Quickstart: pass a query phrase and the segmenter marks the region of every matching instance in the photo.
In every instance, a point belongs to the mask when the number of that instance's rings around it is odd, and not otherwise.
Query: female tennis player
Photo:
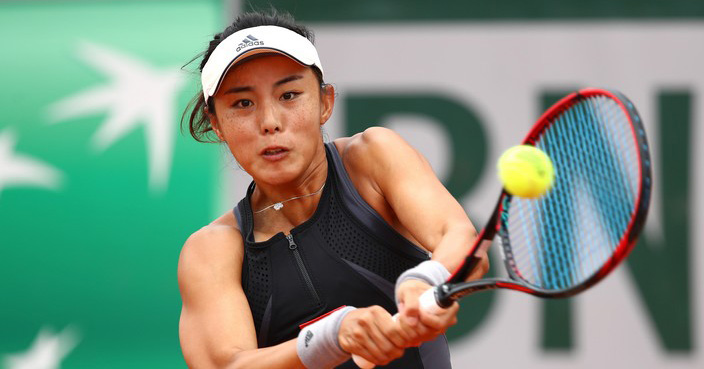
[[[183,246],[177,274],[183,303],[180,325],[181,348],[188,366],[198,368],[353,368],[352,353],[387,368],[450,368],[449,351],[443,332],[456,322],[457,303],[438,316],[418,310],[418,296],[427,289],[443,282],[465,257],[476,233],[465,212],[436,177],[426,160],[390,129],[375,128],[325,144],[321,130],[333,111],[335,96],[334,87],[323,82],[323,68],[309,30],[295,23],[289,15],[245,13],[210,42],[200,66],[203,90],[187,111],[191,134],[198,140],[223,142],[253,180],[243,200],[236,207],[193,234]],[[471,278],[479,278],[489,268],[485,254],[482,265]],[[395,322],[391,314],[399,311],[401,317]]]

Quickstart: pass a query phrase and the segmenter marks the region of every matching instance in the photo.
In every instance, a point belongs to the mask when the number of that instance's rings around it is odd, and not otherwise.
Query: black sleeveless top
[[[293,229],[288,236],[281,232],[264,242],[254,242],[253,221],[250,199],[255,186],[252,182],[245,197],[233,211],[242,231],[245,248],[242,276],[242,285],[253,315],[259,347],[272,346],[297,337],[300,325],[343,305],[361,307],[380,305],[392,314],[398,312],[394,300],[394,283],[402,272],[429,258],[428,254],[399,234],[361,198],[348,176],[334,143],[325,143],[328,166],[328,175],[317,209],[311,218]],[[407,348],[404,356],[388,364],[385,368],[450,368],[449,351],[445,337],[441,336],[434,341],[425,343],[419,348]],[[338,368],[357,368],[350,360]]]

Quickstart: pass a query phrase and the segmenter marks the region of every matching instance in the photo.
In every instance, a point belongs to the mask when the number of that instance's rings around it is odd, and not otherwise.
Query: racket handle
[[[438,303],[436,299],[436,286],[427,290],[419,297],[419,301],[420,309],[424,311],[429,313],[436,314],[442,313],[445,309],[441,307]],[[364,369],[370,369],[375,367],[375,364],[374,364],[362,357],[357,355],[352,355],[353,361],[359,368]],[[392,318],[393,322],[397,322],[399,318],[399,313],[396,313]]]
[[[419,301],[420,309],[426,312],[434,314],[438,314],[442,313],[445,309],[438,303],[436,291],[441,287],[437,286],[439,287],[434,287],[427,290],[419,297]]]

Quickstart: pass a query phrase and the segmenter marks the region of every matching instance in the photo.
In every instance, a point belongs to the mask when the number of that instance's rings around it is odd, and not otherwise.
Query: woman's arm
[[[297,338],[272,347],[258,348],[253,320],[247,300],[240,283],[243,257],[243,244],[238,230],[225,225],[210,225],[193,234],[186,242],[181,253],[178,269],[179,285],[183,302],[179,329],[182,351],[189,368],[304,368],[297,349]],[[377,305],[355,310],[346,315],[339,326],[337,336],[330,337],[331,343],[339,346],[343,351],[363,356],[376,364],[383,365],[401,356],[410,338],[393,323],[389,314]]]
[[[406,232],[424,248],[433,253],[432,259],[440,262],[451,272],[460,265],[476,237],[476,231],[462,207],[438,179],[426,159],[392,130],[374,126],[344,142],[343,159],[350,172],[355,186],[362,187],[363,197],[388,221],[393,225],[400,225],[402,234]],[[483,275],[489,265],[486,260],[480,266],[474,276]]]
[[[438,179],[426,159],[392,130],[376,127],[368,129],[344,142],[343,159],[356,185],[365,198],[390,223],[432,253],[432,259],[439,262],[450,272],[457,268],[469,251],[476,236],[476,231],[462,207]],[[431,286],[419,280],[408,280],[400,285],[396,292],[402,321],[415,328],[417,336],[425,340],[442,332],[454,323],[457,306],[448,309],[447,313],[439,317],[428,314],[421,314],[418,309],[417,297]],[[489,269],[488,257],[483,252],[482,260],[469,279],[481,278]],[[423,324],[416,326],[418,318]]]
[[[197,368],[303,368],[296,351],[296,339],[268,348],[258,349],[255,330],[251,312],[240,282],[242,269],[243,251],[242,237],[235,228],[224,225],[209,225],[193,234],[186,242],[181,252],[178,269],[178,278],[183,304],[180,321],[179,330],[182,351],[188,367]]]

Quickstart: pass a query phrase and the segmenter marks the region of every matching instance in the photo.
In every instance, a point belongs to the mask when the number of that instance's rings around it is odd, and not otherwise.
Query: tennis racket
[[[631,251],[646,219],[651,193],[651,163],[645,130],[634,105],[621,93],[602,89],[588,88],[569,94],[546,111],[538,120],[522,143],[542,149],[551,159],[555,168],[555,178],[552,188],[541,197],[534,199],[516,197],[502,190],[493,214],[477,238],[463,263],[444,284],[430,289],[420,297],[421,309],[432,312],[440,311],[462,297],[480,291],[502,288],[519,291],[546,298],[569,297],[587,289],[606,277]],[[465,281],[480,260],[474,253],[479,249],[487,249],[498,234],[507,278],[489,278],[469,282]],[[358,356],[353,357],[361,368],[373,368],[373,364]]]

